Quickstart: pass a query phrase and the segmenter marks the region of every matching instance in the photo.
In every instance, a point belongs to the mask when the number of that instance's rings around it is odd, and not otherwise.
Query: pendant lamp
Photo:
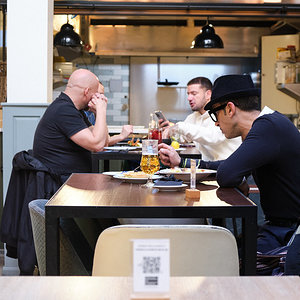
[[[69,24],[67,20],[67,23],[61,26],[61,28],[59,32],[55,35],[54,40],[54,45],[57,49],[59,55],[64,57],[67,61],[71,61],[81,56],[82,54],[82,42],[80,36],[74,31],[74,27],[70,24]]]
[[[222,40],[215,32],[213,25],[209,23],[208,18],[205,26],[203,26],[200,32],[194,39],[192,43],[191,48],[224,48],[223,42]]]
[[[63,25],[62,25],[60,30],[61,31],[57,33],[54,38],[54,45],[57,46],[65,46],[76,47],[81,46],[81,39],[79,35],[74,31],[74,27],[71,24],[67,23]]]

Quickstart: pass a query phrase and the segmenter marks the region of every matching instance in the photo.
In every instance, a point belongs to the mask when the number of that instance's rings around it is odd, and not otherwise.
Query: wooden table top
[[[136,184],[126,183],[107,175],[91,173],[87,174],[72,174],[66,182],[50,200],[46,205],[57,206],[132,206],[146,207],[153,206],[191,206],[195,207],[200,206],[227,207],[225,206],[245,206],[250,207],[256,205],[234,188],[219,188],[217,181],[205,181],[196,185],[200,192],[200,201],[186,201],[185,196],[185,190],[173,192],[161,192],[156,189],[152,190],[142,188],[140,184]]]
[[[23,299],[64,300],[69,300],[85,299],[94,300],[98,299],[105,300],[119,300],[135,299],[132,297],[132,278],[122,277],[58,277],[52,276],[48,277],[28,276],[11,277],[0,277],[0,291],[1,299],[10,299],[19,300]],[[169,299],[174,300],[200,300],[198,299],[221,300],[235,299],[243,300],[264,299],[264,300],[287,299],[289,300],[300,299],[300,280],[298,276],[268,277],[263,276],[259,277],[170,277],[170,295]]]

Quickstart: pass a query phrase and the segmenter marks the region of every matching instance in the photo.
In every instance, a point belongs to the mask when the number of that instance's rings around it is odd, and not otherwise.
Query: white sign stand
[[[132,299],[169,299],[170,279],[170,243],[169,239],[135,239],[133,242],[133,290]]]

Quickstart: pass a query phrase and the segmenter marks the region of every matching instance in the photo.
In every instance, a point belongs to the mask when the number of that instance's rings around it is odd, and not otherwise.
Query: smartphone
[[[157,116],[158,120],[163,119],[163,121],[167,121],[166,117],[165,116],[162,112],[163,111],[157,110],[159,111],[155,111],[155,115]]]

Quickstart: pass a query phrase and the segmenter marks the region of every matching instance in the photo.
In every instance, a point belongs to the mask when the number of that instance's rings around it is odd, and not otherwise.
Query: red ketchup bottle
[[[162,143],[162,132],[160,128],[158,127],[157,123],[154,119],[154,116],[151,112],[150,117],[150,119],[148,133],[148,139],[153,139],[158,140],[158,143]]]

